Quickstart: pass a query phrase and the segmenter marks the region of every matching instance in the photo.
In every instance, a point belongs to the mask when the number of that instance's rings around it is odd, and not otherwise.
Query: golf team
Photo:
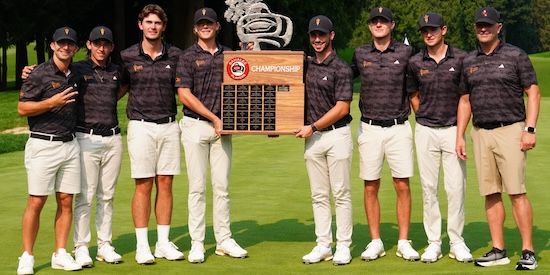
[[[374,41],[356,48],[350,66],[338,56],[332,45],[335,33],[331,19],[323,15],[314,16],[309,22],[307,34],[315,55],[307,58],[304,77],[306,95],[304,125],[297,125],[295,136],[305,140],[304,157],[310,182],[316,241],[315,247],[301,259],[304,264],[332,261],[334,265],[347,265],[352,259],[350,248],[352,241],[351,164],[353,149],[350,108],[353,95],[353,79],[360,77],[360,122],[356,137],[359,154],[359,176],[364,182],[364,206],[371,238],[360,258],[366,262],[386,256],[380,228],[381,209],[378,197],[384,160],[388,162],[397,196],[396,212],[398,229],[396,256],[406,260],[433,263],[442,258],[442,217],[439,206],[438,189],[441,168],[448,202],[447,231],[450,258],[484,267],[511,263],[505,248],[503,226],[506,215],[502,198],[502,192],[508,193],[522,242],[521,253],[516,265],[516,270],[533,270],[538,267],[532,241],[533,212],[526,191],[526,153],[535,147],[540,95],[535,72],[526,52],[498,38],[503,26],[498,10],[485,6],[476,12],[474,20],[477,48],[469,54],[444,41],[448,30],[440,13],[427,12],[418,19],[418,30],[426,47],[416,54],[411,46],[393,41],[391,35],[396,23],[390,8],[380,6],[371,9],[368,24]],[[56,249],[51,258],[51,268],[70,271],[93,267],[94,262],[90,255],[92,203],[96,199],[97,262],[122,263],[123,257],[115,251],[112,240],[113,202],[122,160],[122,140],[116,108],[118,100],[128,94],[127,113],[129,120],[127,138],[131,175],[135,182],[132,210],[136,239],[135,261],[139,264],[154,264],[157,258],[203,263],[205,259],[206,209],[206,188],[209,169],[213,196],[213,230],[216,243],[215,255],[245,258],[249,255],[232,237],[230,226],[229,180],[232,152],[232,136],[222,134],[220,91],[223,75],[223,52],[230,49],[216,41],[221,28],[216,12],[209,7],[195,11],[193,31],[198,41],[183,51],[162,41],[168,18],[160,6],[151,4],[144,7],[138,16],[138,26],[143,35],[140,42],[122,51],[119,65],[111,64],[109,57],[115,46],[112,31],[104,26],[94,27],[86,43],[89,55],[86,60],[72,63],[72,57],[79,50],[76,30],[64,26],[54,32],[50,46],[53,53],[50,61],[23,69],[24,82],[19,97],[18,114],[28,117],[30,133],[25,149],[29,196],[22,223],[22,252],[16,274],[34,274],[34,245],[39,229],[40,213],[49,195],[55,192],[57,205],[54,227]],[[485,197],[485,208],[493,248],[482,256],[474,259],[462,235],[465,222],[464,202],[466,182],[466,129],[472,116],[471,136],[480,194]],[[190,250],[186,257],[169,238],[173,203],[172,190],[173,176],[181,173],[180,145],[184,148],[189,188],[188,195]],[[408,237],[411,212],[410,178],[413,174],[415,145],[423,198],[423,222],[428,244],[421,256],[412,246]],[[151,211],[155,213],[157,238],[154,251],[150,248],[148,228]],[[334,200],[336,224],[336,243],[333,251],[331,192]],[[65,250],[72,223],[74,227],[74,255]],[[178,122],[175,92],[183,107],[183,118]],[[414,133],[408,119],[412,109],[415,113]],[[155,203],[150,205],[154,189]]]

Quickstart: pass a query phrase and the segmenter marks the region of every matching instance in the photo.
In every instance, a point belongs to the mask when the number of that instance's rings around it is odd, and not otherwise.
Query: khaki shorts
[[[382,168],[385,157],[391,170],[392,177],[397,178],[408,178],[413,176],[414,172],[413,138],[410,123],[407,121],[403,124],[387,127],[376,126],[361,122],[359,127],[357,136],[360,164],[360,178],[367,180],[376,180],[381,178]]]
[[[473,143],[474,154],[477,171],[480,194],[484,196],[504,192],[510,195],[521,194],[526,193],[525,183],[526,173],[526,152],[520,150],[520,144],[521,138],[525,126],[525,122],[519,122],[511,125],[489,130],[473,127],[471,131],[471,135]]]
[[[68,142],[43,140],[34,138],[29,138],[25,147],[25,166],[27,171],[28,183],[28,191],[30,195],[41,196],[45,196],[57,192],[72,194],[80,193],[81,188],[80,183],[80,152],[79,145],[76,138]]]
[[[149,122],[130,120],[128,128],[127,140],[131,166],[131,177],[135,179],[155,177],[157,175],[176,175],[181,173],[180,129],[178,125],[177,121],[163,124],[158,124]]]

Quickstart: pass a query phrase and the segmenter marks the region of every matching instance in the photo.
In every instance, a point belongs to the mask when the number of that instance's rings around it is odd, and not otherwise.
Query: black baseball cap
[[[333,24],[331,20],[327,17],[323,15],[319,15],[312,18],[309,23],[308,34],[314,31],[319,31],[325,33],[330,33],[333,29]]]
[[[92,30],[89,36],[89,40],[92,41],[103,39],[107,40],[112,43],[114,43],[113,38],[112,31],[108,28],[104,26],[98,26],[93,29]]]
[[[377,17],[381,17],[391,22],[392,20],[393,22],[393,16],[392,12],[389,8],[380,6],[381,7],[377,7],[371,10],[369,20],[370,21],[375,18]]]
[[[443,17],[439,14],[433,12],[429,12],[420,17],[419,22],[419,30],[420,30],[425,27],[441,27],[445,25]]]
[[[61,40],[69,40],[74,42],[77,43],[77,34],[75,30],[69,27],[60,27],[62,28],[58,28],[54,33],[52,38],[54,42],[57,42]]]
[[[498,11],[495,8],[491,7],[483,7],[477,11],[475,17],[475,21],[474,19],[475,24],[480,23],[487,23],[493,25],[500,22],[500,15]]]
[[[211,22],[216,22],[218,21],[216,12],[213,9],[204,7],[206,8],[202,8],[196,11],[194,17],[194,24],[196,24],[201,20],[207,20]]]

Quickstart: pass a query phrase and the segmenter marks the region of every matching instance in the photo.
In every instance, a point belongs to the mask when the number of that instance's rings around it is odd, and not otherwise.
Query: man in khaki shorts
[[[17,274],[33,274],[34,259],[33,248],[38,234],[40,219],[40,214],[50,194],[55,192],[57,204],[57,213],[55,219],[55,251],[52,255],[51,262],[51,267],[55,269],[63,269],[69,271],[82,269],[81,265],[75,262],[70,254],[66,252],[66,245],[72,222],[72,209],[73,195],[80,192],[80,167],[79,146],[74,136],[77,115],[76,98],[81,80],[70,63],[73,56],[78,50],[76,33],[72,28],[64,27],[55,31],[50,47],[54,54],[50,61],[40,64],[24,82],[21,91],[18,106],[18,114],[27,117],[31,133],[25,147],[25,166],[27,170],[29,196],[22,223],[22,242],[24,253],[19,259]]]
[[[500,15],[495,8],[485,7],[478,10],[475,16],[475,30],[479,44],[477,49],[464,58],[460,90],[461,94],[457,120],[457,141],[456,150],[459,157],[466,160],[466,148],[464,135],[471,113],[473,127],[471,132],[480,193],[485,197],[485,209],[491,235],[493,248],[483,256],[474,260],[476,266],[489,266],[502,265],[510,263],[505,251],[503,226],[506,215],[502,197],[503,192],[507,193],[512,203],[513,215],[522,239],[522,255],[516,265],[516,270],[532,270],[537,268],[537,263],[532,242],[532,232],[533,214],[532,207],[526,193],[525,181],[526,173],[526,153],[536,146],[536,127],[540,103],[540,93],[534,68],[527,54],[519,48],[501,41],[498,36],[503,26],[500,20]],[[524,99],[524,92],[527,96],[527,111]]]

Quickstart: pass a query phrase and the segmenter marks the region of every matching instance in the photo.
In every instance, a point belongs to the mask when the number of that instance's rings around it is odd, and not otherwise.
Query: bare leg
[[[380,207],[378,197],[378,193],[380,185],[380,179],[376,180],[370,181],[365,180],[364,183],[365,188],[364,191],[364,205],[370,232],[372,239],[380,239]]]

